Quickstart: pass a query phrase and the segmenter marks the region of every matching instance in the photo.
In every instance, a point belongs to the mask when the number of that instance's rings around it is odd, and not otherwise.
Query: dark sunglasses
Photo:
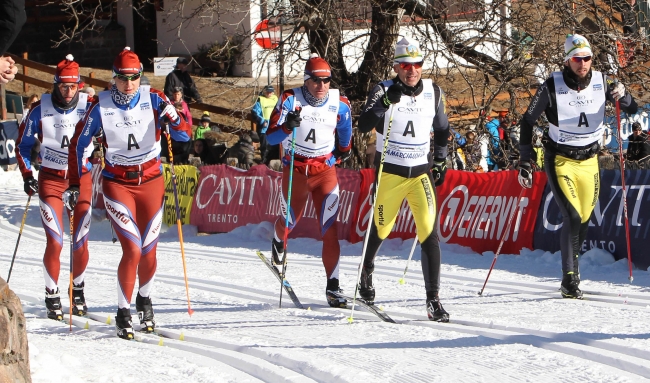
[[[314,77],[310,77],[311,80],[317,84],[320,84],[321,82],[325,84],[329,84],[331,80],[331,78],[329,77],[324,78]]]
[[[140,78],[142,74],[141,73],[137,73],[130,76],[121,74],[117,74],[115,77],[119,80],[124,81],[134,81],[140,79]]]
[[[410,63],[406,62],[400,62],[399,65],[403,70],[410,70],[413,66],[415,69],[419,69],[422,68],[423,64],[422,60],[421,62]]]
[[[573,63],[585,62],[589,62],[592,58],[591,56],[587,56],[585,57],[571,57],[571,61],[575,62]]]

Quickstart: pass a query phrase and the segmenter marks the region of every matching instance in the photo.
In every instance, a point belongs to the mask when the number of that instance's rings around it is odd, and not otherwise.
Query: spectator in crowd
[[[205,133],[211,130],[210,124],[211,120],[209,112],[205,111],[207,112],[204,112],[201,118],[199,125],[196,129],[194,133],[194,140],[202,139],[203,138]]]
[[[501,117],[497,118],[489,120],[485,126],[487,131],[491,137],[489,137],[488,154],[486,159],[489,172],[497,168],[498,158],[500,155],[500,150],[499,146],[500,140],[500,135],[499,130],[501,123]]]
[[[253,145],[253,141],[251,137],[248,133],[242,133],[242,134],[238,142],[228,150],[228,158],[237,158],[238,162],[238,167],[244,169],[248,169],[255,164],[254,159],[255,153],[255,149]]]
[[[277,103],[278,99],[274,92],[274,87],[268,84],[264,89],[258,98],[252,110],[253,118],[257,126],[257,133],[259,134],[260,142],[260,151],[263,161],[267,150],[266,132],[268,128],[271,114]]]
[[[466,166],[466,170],[482,173],[488,171],[487,157],[488,155],[488,139],[486,135],[478,137],[474,126],[470,126],[469,130],[466,134],[466,144],[463,148]]]
[[[467,142],[466,138],[459,133],[457,131],[450,127],[450,134],[448,139],[449,143],[448,157],[451,162],[451,168],[455,170],[465,170],[466,166],[464,156],[462,149],[465,146]]]
[[[627,160],[630,161],[637,161],[645,159],[650,155],[650,140],[649,136],[647,132],[643,132],[641,124],[638,122],[634,122],[632,126],[633,134],[628,137]]]
[[[376,140],[377,142],[376,133],[376,129],[373,129],[370,133],[370,137],[367,142],[365,161],[364,168],[369,168],[374,169],[375,167],[374,160],[375,162],[376,146]]]
[[[96,93],[94,89],[90,86],[87,87],[80,91],[89,95],[89,97],[94,97]]]
[[[27,100],[24,106],[23,115],[23,119],[26,117],[34,102],[39,101],[39,96],[36,94],[32,94]]]
[[[180,112],[182,112],[185,117],[187,122],[190,127],[193,126],[192,116],[188,106],[184,99],[183,94],[183,87],[177,87],[173,89],[172,96],[170,100],[174,105],[181,104],[181,108]]]
[[[218,153],[222,152],[217,148],[213,151],[213,147],[209,144],[207,140],[203,138],[193,140],[192,150],[189,159],[189,163],[196,166],[205,165],[213,165],[221,163]]]
[[[189,103],[195,102],[202,103],[202,100],[194,82],[190,75],[187,71],[187,67],[189,63],[188,59],[184,57],[179,57],[177,60],[176,69],[168,74],[165,81],[164,92],[170,99],[172,99],[174,90],[178,87],[182,88],[184,100]]]

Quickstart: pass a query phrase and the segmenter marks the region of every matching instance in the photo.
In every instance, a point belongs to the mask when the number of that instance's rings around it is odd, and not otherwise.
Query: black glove
[[[447,169],[446,159],[434,158],[432,169],[432,174],[435,186],[439,186],[443,184],[445,176]]]
[[[24,189],[25,193],[29,196],[31,196],[38,192],[38,183],[33,176],[29,176],[28,178],[24,180]]]
[[[332,153],[334,157],[342,163],[346,162],[351,156],[351,150],[345,151],[340,151],[337,147]]]
[[[70,211],[74,210],[78,200],[80,192],[78,185],[72,185],[63,193],[62,198],[64,206]]]
[[[302,120],[300,116],[300,109],[298,109],[287,113],[287,114],[284,126],[289,130],[293,130],[298,127],[299,127]]]
[[[518,180],[520,184],[523,188],[532,188],[533,178],[532,167],[530,163],[531,162],[519,160],[518,172],[519,170]]]
[[[383,98],[383,103],[385,107],[389,107],[391,104],[395,104],[400,102],[401,97],[403,93],[404,88],[401,82],[396,82],[388,88]]]

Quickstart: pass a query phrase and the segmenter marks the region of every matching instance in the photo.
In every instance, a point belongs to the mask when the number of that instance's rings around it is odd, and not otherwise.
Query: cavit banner
[[[620,171],[604,170],[601,173],[601,189],[598,201],[589,222],[589,229],[586,240],[582,244],[581,252],[596,248],[601,248],[613,254],[616,259],[627,258],[627,244],[624,217],[624,210]],[[650,242],[650,170],[633,170],[625,172],[627,204],[632,259],[636,267],[645,270],[650,266],[650,251],[646,250]],[[561,214],[548,185],[544,191],[544,195],[538,214],[534,237],[535,248],[553,252],[560,251],[560,233],[563,225]]]
[[[190,213],[192,206],[193,197],[195,193],[198,182],[198,170],[196,167],[187,165],[175,165],[174,169],[177,181],[177,193],[182,224],[190,224]],[[173,188],[172,179],[171,168],[169,164],[163,164],[164,182],[165,186],[163,219],[165,223],[170,226],[176,224],[177,220],[176,211],[176,205]]]
[[[281,213],[281,184],[282,174],[274,171],[263,165],[254,166],[247,171],[223,165],[201,167],[201,174],[194,197],[190,219],[191,224],[196,226],[200,232],[227,232],[249,223],[274,222]],[[337,218],[337,231],[340,239],[348,239],[353,226],[361,179],[359,172],[343,169],[336,169],[340,192],[339,199],[339,210]],[[316,209],[310,196],[307,201],[304,214],[289,237],[307,237],[321,239],[320,230],[316,215]]]
[[[534,180],[534,188],[523,190],[517,181],[517,171],[506,171],[482,173],[449,170],[446,174],[445,182],[435,190],[439,214],[438,234],[441,241],[467,246],[480,253],[487,251],[495,251],[505,234],[505,241],[501,252],[517,254],[522,247],[532,248],[533,243],[531,234],[534,230],[535,220],[546,180],[545,173],[536,173]],[[362,176],[360,204],[356,225],[350,236],[351,243],[363,240],[368,224],[374,189],[374,170],[365,169],[360,172]],[[415,237],[416,229],[412,214],[405,199],[402,203],[394,226],[389,238],[399,238],[406,239]],[[508,221],[512,215],[512,223],[508,230]]]

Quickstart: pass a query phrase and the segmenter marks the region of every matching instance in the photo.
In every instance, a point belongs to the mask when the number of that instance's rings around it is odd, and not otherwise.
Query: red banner
[[[467,246],[480,253],[487,251],[495,251],[507,226],[510,214],[515,210],[512,224],[503,247],[502,252],[516,253],[523,247],[532,248],[533,233],[537,211],[540,204],[546,178],[545,173],[535,173],[533,188],[525,190],[521,200],[517,201],[521,190],[516,171],[506,171],[482,173],[449,170],[446,174],[445,183],[436,189],[436,198],[439,214],[438,232],[441,242],[453,243]],[[365,169],[361,171],[362,181],[358,218],[355,227],[350,236],[350,242],[357,242],[363,240],[369,219],[375,170]],[[404,199],[389,238],[398,238],[407,239],[415,237],[415,223],[407,203]]]
[[[281,173],[273,171],[264,165],[255,166],[247,171],[222,165],[203,166],[193,203],[190,217],[192,225],[196,225],[200,232],[227,232],[250,223],[256,224],[265,221],[274,222],[281,213]],[[355,214],[361,177],[358,172],[345,169],[337,169],[340,193],[339,212],[337,218],[339,239],[347,239],[355,221]],[[291,237],[307,237],[321,239],[315,208],[310,196],[306,203],[306,208],[303,216],[291,234]]]

